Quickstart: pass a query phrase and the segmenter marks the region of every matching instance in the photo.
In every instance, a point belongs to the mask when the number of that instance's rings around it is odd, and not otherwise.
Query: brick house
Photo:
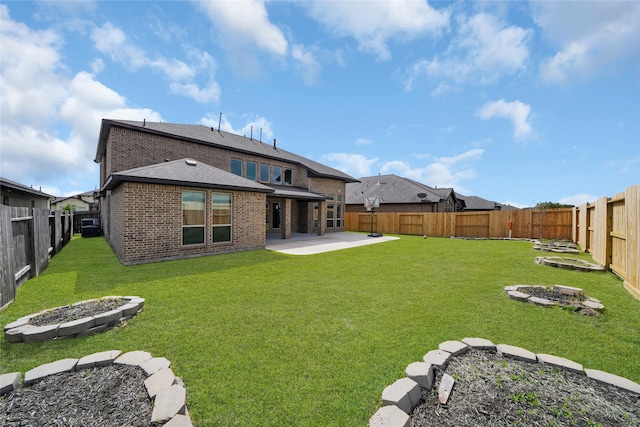
[[[267,234],[289,239],[292,233],[313,233],[321,235],[327,232],[344,231],[345,184],[358,181],[342,172],[279,148],[275,140],[272,144],[199,125],[192,125],[114,120],[103,119],[95,159],[100,165],[100,196],[102,224],[106,238],[123,264],[129,264],[254,249],[265,247]]]
[[[391,174],[359,178],[359,182],[346,184],[346,212],[361,212],[365,210],[364,205],[366,198],[379,197],[380,207],[375,209],[376,212],[450,212],[461,211],[464,207],[464,202],[459,201],[453,188],[434,188],[410,179]]]

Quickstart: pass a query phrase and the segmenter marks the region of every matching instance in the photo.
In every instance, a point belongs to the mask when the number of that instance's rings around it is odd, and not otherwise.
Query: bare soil
[[[454,357],[445,370],[437,373],[435,390],[428,392],[423,391],[424,403],[415,408],[411,418],[411,427],[450,426],[544,426],[613,427],[640,426],[640,395],[609,385],[599,383],[588,378],[583,374],[552,366],[504,358],[488,351],[471,350],[465,354]],[[456,382],[446,404],[441,404],[438,399],[437,388],[444,372],[452,376]]]

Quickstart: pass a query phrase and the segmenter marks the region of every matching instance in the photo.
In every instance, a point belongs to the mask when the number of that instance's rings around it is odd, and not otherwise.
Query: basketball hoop
[[[371,210],[379,207],[380,205],[379,197],[366,197],[365,199],[364,206],[367,211],[371,211]]]

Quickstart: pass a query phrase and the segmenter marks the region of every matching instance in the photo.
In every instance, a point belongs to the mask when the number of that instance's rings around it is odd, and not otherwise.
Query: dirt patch
[[[552,366],[505,358],[489,351],[471,350],[452,359],[445,370],[436,370],[436,388],[432,391],[423,391],[424,402],[415,408],[411,417],[411,427],[452,426],[547,426],[622,427],[640,425],[640,395],[609,385],[596,382],[583,374]],[[438,401],[437,388],[444,372],[452,376],[456,382],[445,406]]]
[[[89,317],[116,309],[128,303],[130,300],[123,298],[102,298],[104,299],[94,300],[76,304],[72,306],[65,306],[52,309],[35,316],[29,320],[29,324],[36,326],[44,326],[54,324],[63,323]]]
[[[144,385],[145,373],[141,368],[127,365],[111,365],[104,367],[100,367],[73,372],[51,375],[32,385],[20,388],[0,398],[0,419],[4,420],[2,425],[6,427],[31,426],[91,426],[114,427],[124,426],[155,427],[163,424],[150,422],[153,406]]]

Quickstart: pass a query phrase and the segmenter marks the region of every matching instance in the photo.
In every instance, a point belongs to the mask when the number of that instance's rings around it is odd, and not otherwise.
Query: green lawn
[[[402,236],[400,240],[311,256],[291,256],[263,250],[126,267],[120,264],[103,238],[73,239],[41,275],[19,289],[16,300],[0,314],[0,325],[44,309],[108,295],[137,295],[146,299],[145,309],[124,327],[89,337],[30,344],[10,344],[1,339],[0,372],[26,371],[43,363],[112,349],[145,351],[170,359],[174,372],[185,380],[190,414],[196,426],[364,426],[380,404],[382,389],[404,375],[404,369],[443,341],[475,336],[568,358],[590,368],[604,370],[640,382],[640,303],[624,290],[621,282],[610,273],[584,273],[537,265],[534,257],[549,254],[533,251],[531,242],[473,241]],[[559,309],[548,309],[509,300],[502,287],[514,284],[562,284],[584,288],[587,295],[601,299],[608,309],[601,317],[587,317]],[[590,260],[587,254],[569,256]]]

